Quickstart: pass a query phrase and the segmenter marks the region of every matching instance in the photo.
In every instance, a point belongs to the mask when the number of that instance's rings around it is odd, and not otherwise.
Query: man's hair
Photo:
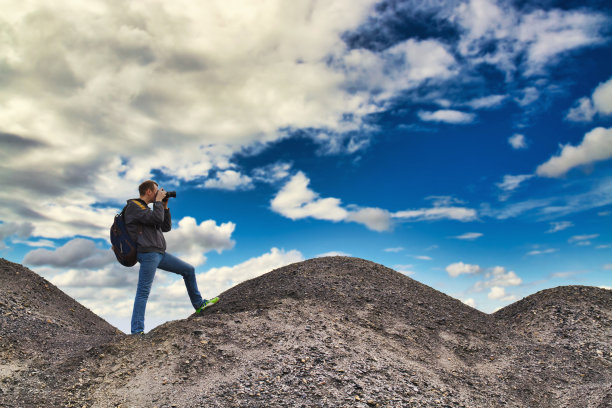
[[[154,190],[154,186],[158,186],[158,185],[155,181],[151,180],[148,180],[144,182],[139,186],[139,192],[140,196],[144,196],[149,189],[150,189]]]

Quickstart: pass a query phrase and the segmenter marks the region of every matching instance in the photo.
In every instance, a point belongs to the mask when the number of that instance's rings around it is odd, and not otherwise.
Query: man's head
[[[148,203],[153,201],[157,193],[158,188],[158,184],[152,180],[148,180],[144,182],[139,186],[139,190],[140,198]]]

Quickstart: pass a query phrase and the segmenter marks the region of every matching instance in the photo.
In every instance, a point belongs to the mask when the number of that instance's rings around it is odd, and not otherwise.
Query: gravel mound
[[[540,292],[488,316],[450,297],[383,266],[359,258],[333,257],[313,259],[287,266],[241,284],[220,295],[221,301],[200,315],[162,325],[143,336],[117,335],[115,330],[68,301],[90,324],[67,320],[66,307],[42,308],[65,325],[65,339],[72,338],[76,345],[53,358],[37,352],[35,359],[26,360],[13,352],[0,365],[0,406],[159,407],[522,407],[607,407],[612,405],[611,314],[612,292],[595,288],[565,287]],[[18,265],[2,262],[0,274],[5,275],[5,269],[24,270]],[[5,289],[0,289],[3,319],[7,302]],[[44,334],[34,328],[26,335],[39,340]],[[10,364],[21,364],[21,368],[6,374]],[[29,279],[45,282],[30,271]],[[1,338],[8,336],[2,319]],[[45,287],[29,285],[36,294]],[[46,301],[50,304],[61,298],[58,294]],[[16,287],[13,297],[23,293]]]
[[[600,288],[580,286],[566,286],[542,291],[523,299],[496,312],[493,317],[510,325],[513,330],[537,342],[560,345],[564,348],[583,355],[596,354],[612,362],[611,346],[612,342],[612,331],[609,326],[612,319],[612,291]]]
[[[45,394],[48,388],[54,386],[44,379],[44,373],[51,367],[59,367],[67,363],[66,371],[69,376],[72,370],[69,361],[89,348],[117,340],[124,336],[121,332],[67,295],[51,283],[25,267],[0,258],[0,406],[34,407],[43,405],[40,394]]]

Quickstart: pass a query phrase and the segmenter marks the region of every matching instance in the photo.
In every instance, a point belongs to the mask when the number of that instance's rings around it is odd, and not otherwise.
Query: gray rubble
[[[124,335],[32,271],[17,264],[0,259],[0,407],[64,406],[69,407],[552,407],[612,407],[612,291],[593,287],[569,286],[540,291],[489,316],[446,295],[386,267],[362,259],[329,256],[289,265],[240,284],[220,295],[221,301],[201,314],[165,324],[140,337]]]

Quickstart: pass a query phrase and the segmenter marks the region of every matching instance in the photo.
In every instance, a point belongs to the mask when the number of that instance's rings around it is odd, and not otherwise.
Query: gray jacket
[[[170,211],[165,209],[162,202],[154,202],[152,211],[147,205],[146,202],[140,199],[133,199],[128,201],[125,211],[125,220],[128,232],[137,245],[137,252],[152,252],[165,253],[166,247],[166,242],[163,233],[171,230],[171,220]]]

